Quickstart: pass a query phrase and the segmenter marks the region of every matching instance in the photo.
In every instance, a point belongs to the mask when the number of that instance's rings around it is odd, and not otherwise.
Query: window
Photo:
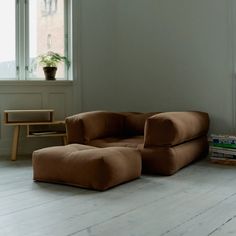
[[[1,31],[0,44],[0,80],[44,80],[43,68],[35,62],[38,55],[51,51],[67,56],[70,54],[68,50],[71,44],[69,41],[70,38],[68,32],[70,28],[69,24],[71,15],[70,10],[71,0],[9,0],[0,2],[0,27]],[[63,63],[58,66],[57,75],[57,80],[68,80],[68,72],[66,67]]]
[[[10,0],[6,1],[1,1],[0,4],[0,27],[1,31],[0,44],[0,79],[11,78],[15,78],[16,76],[16,45],[15,40],[16,36],[15,29],[15,24],[16,20],[15,15],[15,0]],[[13,12],[10,15],[9,12]]]

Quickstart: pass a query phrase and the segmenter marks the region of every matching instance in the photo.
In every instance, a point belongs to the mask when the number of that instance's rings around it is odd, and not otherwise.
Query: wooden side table
[[[4,124],[10,126],[14,126],[13,138],[12,141],[11,160],[14,161],[17,159],[17,155],[19,136],[21,126],[26,126],[27,132],[26,136],[31,138],[34,137],[61,137],[63,141],[64,145],[67,144],[67,138],[65,126],[65,121],[54,121],[54,110],[50,109],[45,110],[4,110]]]

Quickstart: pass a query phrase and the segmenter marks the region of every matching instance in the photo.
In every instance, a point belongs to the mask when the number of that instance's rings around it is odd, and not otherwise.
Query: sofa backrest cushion
[[[142,135],[144,134],[144,130],[145,122],[148,118],[156,114],[158,114],[158,112],[140,113],[131,113],[126,112],[128,113],[122,113],[125,115],[124,128],[125,135],[129,136]]]
[[[116,136],[120,136],[123,134],[124,122],[124,115],[117,113],[102,111],[95,111],[91,112],[81,113],[81,118],[83,123],[84,131],[84,138],[86,142],[90,141],[94,139],[101,138]]]

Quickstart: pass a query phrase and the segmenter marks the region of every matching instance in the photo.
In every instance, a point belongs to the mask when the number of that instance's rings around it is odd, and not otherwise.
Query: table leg
[[[14,161],[16,160],[17,156],[18,142],[19,138],[20,126],[18,125],[16,125],[14,129],[12,144],[12,147],[11,160]]]
[[[67,145],[67,136],[63,136],[62,139],[63,137],[63,144],[66,145]]]

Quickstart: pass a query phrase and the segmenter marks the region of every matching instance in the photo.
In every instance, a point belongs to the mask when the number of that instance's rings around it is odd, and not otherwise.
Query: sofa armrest
[[[75,143],[84,144],[85,140],[84,141],[83,123],[80,114],[77,114],[66,118],[65,122],[66,122],[67,139],[68,143],[68,144]]]
[[[117,136],[122,136],[124,127],[124,115],[118,113],[103,111],[93,111],[91,112],[86,112],[70,117],[66,118],[66,123],[68,138],[68,143],[75,143],[73,142],[85,143],[89,142],[94,139],[110,137]]]
[[[166,112],[155,115],[147,119],[145,124],[144,135],[144,147],[157,146],[172,146],[206,135],[208,131],[209,127],[209,117],[207,113],[203,112],[194,111],[192,112]]]

